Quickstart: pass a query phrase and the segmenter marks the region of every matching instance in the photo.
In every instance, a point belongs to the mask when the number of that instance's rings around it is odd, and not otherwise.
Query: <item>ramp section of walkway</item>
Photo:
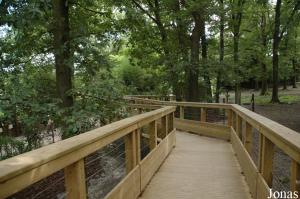
[[[251,198],[248,187],[242,174],[241,170],[230,143],[225,141],[196,135],[178,131],[176,134],[176,147],[166,160],[150,182],[140,197],[140,199],[210,199],[214,198],[227,199],[244,199]]]

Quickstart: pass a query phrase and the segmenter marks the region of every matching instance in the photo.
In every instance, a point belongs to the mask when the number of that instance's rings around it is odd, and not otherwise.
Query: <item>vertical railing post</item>
[[[238,135],[240,139],[241,141],[242,139],[242,119],[237,113],[236,115],[236,132]]]
[[[171,133],[174,128],[174,112],[173,112],[169,114],[168,119],[169,119],[168,124],[168,133]]]
[[[205,108],[201,108],[201,122],[206,122],[206,121],[207,117],[206,119],[207,115],[207,109]]]
[[[84,159],[82,159],[68,166],[64,169],[65,183],[66,191],[67,195],[67,199],[86,199],[86,189],[85,176]]]
[[[184,107],[182,106],[180,106],[180,119],[184,119]]]
[[[129,173],[137,164],[137,140],[136,131],[129,133],[128,135],[124,136],[125,148],[125,156],[126,172]]]
[[[263,177],[269,186],[270,187],[272,187],[272,182],[273,176],[272,172],[273,166],[274,146],[274,145],[269,139],[262,135],[261,138],[261,142],[259,152],[259,163],[260,171]]]
[[[252,129],[253,129],[251,125],[247,122],[246,123],[245,134],[245,138],[244,143],[245,147],[249,154],[251,153],[252,149],[252,142],[253,138]]]
[[[166,116],[163,116],[161,120],[162,124],[161,125],[161,129],[162,139],[166,137],[168,133],[168,115],[164,115]]]
[[[232,125],[232,110],[231,109],[227,109],[227,124],[230,128]]]
[[[138,129],[134,132],[136,143],[135,147],[136,151],[135,149],[136,153],[136,165],[138,165],[140,163],[141,159],[141,131],[142,130]]]
[[[291,174],[290,183],[291,183],[290,187],[293,192],[298,191],[296,192],[300,193],[300,167],[299,163],[294,160],[292,160],[291,165]]]
[[[150,137],[149,142],[150,150],[153,150],[157,145],[157,122],[156,120],[152,122],[149,125],[149,135]]]
[[[236,114],[233,110],[232,115],[232,123],[233,125],[232,126],[235,131],[236,129],[236,121],[237,117],[236,119],[237,114],[237,112]]]

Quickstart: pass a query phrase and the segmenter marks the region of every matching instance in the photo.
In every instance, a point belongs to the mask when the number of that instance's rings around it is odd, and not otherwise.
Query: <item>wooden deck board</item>
[[[220,198],[225,199],[244,199],[251,198],[248,187],[241,172],[240,167],[229,142],[182,132],[176,132],[176,147],[166,160],[158,171],[154,176],[140,197],[140,199],[195,199],[199,198],[204,199]]]

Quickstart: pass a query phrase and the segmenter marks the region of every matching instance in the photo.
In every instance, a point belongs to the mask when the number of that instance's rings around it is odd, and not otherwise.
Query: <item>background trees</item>
[[[121,99],[124,94],[173,94],[177,96],[177,100],[219,102],[222,95],[230,90],[235,90],[235,103],[241,103],[241,89],[246,88],[261,89],[261,95],[268,95],[268,87],[272,87],[272,102],[279,102],[278,93],[278,85],[286,83],[295,87],[299,73],[300,55],[298,45],[300,41],[299,32],[299,1],[237,0],[122,0],[50,0],[45,1],[33,0],[2,0],[0,5],[0,127],[6,136],[26,135],[24,150],[37,147],[39,138],[42,131],[41,123],[46,123],[51,119],[59,127],[64,138],[83,132],[98,125],[103,125],[117,118],[123,117],[125,113]]]

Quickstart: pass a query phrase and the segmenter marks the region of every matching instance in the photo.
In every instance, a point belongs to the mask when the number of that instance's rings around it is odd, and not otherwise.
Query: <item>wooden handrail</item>
[[[236,104],[222,104],[190,102],[175,102],[163,101],[126,96],[126,99],[133,103],[159,105],[171,105],[179,107],[179,118],[176,119],[177,125],[180,129],[204,135],[225,139],[229,137],[239,160],[252,194],[253,198],[264,199],[268,196],[270,187],[272,187],[273,169],[273,159],[276,146],[292,159],[290,177],[291,190],[300,192],[300,134],[278,123]],[[227,130],[216,126],[215,124],[207,123],[206,119],[207,113],[206,108],[222,109],[226,110],[227,118],[227,126],[231,129],[231,133],[228,134]],[[259,134],[259,138],[258,165],[255,165],[250,154],[251,154],[253,138],[253,128],[257,130]],[[200,121],[188,120],[185,119],[185,107],[201,108],[200,116]],[[206,129],[210,129],[210,132],[202,132],[208,130]]]
[[[282,125],[263,116],[249,110],[241,106],[237,105],[233,104],[235,105],[230,105],[232,106],[232,110],[234,111],[247,122],[253,127],[259,131],[262,134],[273,142],[276,146],[282,150],[288,155],[298,162],[300,163],[300,134],[297,132]]]
[[[209,103],[191,102],[185,102],[169,101],[165,101],[149,99],[139,98],[140,97],[125,96],[124,99],[129,101],[133,101],[138,104],[148,104],[157,105],[172,106],[176,106],[200,108],[207,108],[226,109],[231,109],[231,105],[230,104],[218,103]]]
[[[83,158],[111,143],[136,131],[145,125],[171,114],[173,117],[173,112],[175,111],[175,107],[168,106],[149,112],[121,120],[74,137],[28,152],[8,159],[0,162],[0,198],[4,198],[11,195],[52,174],[62,169],[65,169],[65,177],[68,177],[73,180],[66,180],[66,183],[75,183],[74,186],[77,184],[76,180],[80,180],[84,177],[78,173],[82,171]],[[137,141],[134,145],[139,148]],[[72,199],[72,194],[67,197]],[[72,186],[73,185],[68,185],[65,187]],[[82,195],[85,196],[86,192]]]

